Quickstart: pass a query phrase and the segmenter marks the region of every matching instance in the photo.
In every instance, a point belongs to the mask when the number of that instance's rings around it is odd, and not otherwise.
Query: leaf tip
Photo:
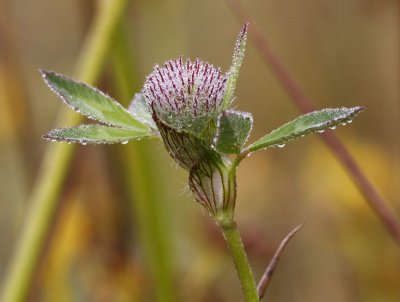
[[[233,65],[238,64],[240,65],[238,66],[239,68],[242,60],[243,60],[246,43],[249,24],[249,21],[242,26],[242,27],[238,35],[234,49],[233,60]]]
[[[40,67],[39,72],[44,80],[45,80],[46,84],[49,80],[49,77],[55,76],[56,74],[56,72],[43,69],[42,70]]]
[[[352,119],[353,118],[357,117],[359,114],[365,110],[365,107],[363,106],[354,106],[356,107],[349,108],[347,109],[351,111],[348,115],[348,117]]]
[[[60,74],[56,73],[57,72],[41,69],[39,69],[39,71],[44,81],[49,88],[57,95],[61,97],[61,96],[57,90],[56,88],[56,84],[55,82],[56,78],[62,78],[64,77]]]
[[[57,142],[61,140],[58,137],[54,135],[53,131],[51,131],[46,134],[42,135],[42,139],[43,139],[50,142]]]
[[[44,134],[43,136],[42,134],[42,139],[47,140],[47,141],[51,140],[51,138],[48,134]]]
[[[355,107],[354,108],[356,113],[357,111],[357,114],[362,112],[367,108],[364,106],[357,106]]]
[[[240,46],[241,42],[247,39],[248,28],[250,24],[249,22],[246,22],[242,27],[239,33],[237,41]]]
[[[47,72],[45,69],[40,68],[38,69],[39,73],[43,76],[41,77],[45,77],[45,76]]]

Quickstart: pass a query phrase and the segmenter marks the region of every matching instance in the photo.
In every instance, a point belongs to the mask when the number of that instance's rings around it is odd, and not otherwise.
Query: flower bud
[[[221,74],[221,70],[208,63],[197,59],[193,62],[188,59],[184,62],[181,58],[165,62],[163,67],[155,66],[153,71],[146,79],[142,92],[150,112],[163,140],[165,147],[177,163],[189,172],[189,186],[197,201],[202,204],[215,219],[219,220],[233,217],[236,195],[236,181],[235,172],[231,168],[231,163],[225,152],[239,150],[245,139],[238,140],[235,131],[225,124],[221,125],[217,122],[223,111],[228,110],[232,102],[235,85],[241,63],[243,59],[247,30],[247,23],[241,30],[235,47],[232,65],[227,74]],[[225,136],[216,141],[217,127],[222,127],[218,133]],[[243,119],[239,119],[234,126],[243,124]],[[240,137],[247,137],[247,133],[240,133]],[[231,145],[237,147],[232,150]],[[239,148],[235,144],[240,144]]]
[[[197,201],[205,207],[212,216],[218,220],[232,217],[236,198],[236,178],[230,174],[229,165],[230,163],[227,158],[217,157],[210,155],[207,159],[201,161],[191,169],[189,179],[189,186]]]
[[[189,59],[185,62],[180,58],[175,60],[167,61],[163,68],[156,66],[145,82],[143,92],[150,110],[164,142],[165,147],[178,164],[190,172],[189,186],[197,201],[207,208],[210,214],[215,216],[222,209],[227,207],[229,195],[228,172],[225,156],[218,153],[212,147],[217,116],[221,111],[221,107],[226,85],[226,76],[222,75],[220,69],[197,59],[192,63]]]
[[[177,131],[184,131],[201,138],[208,138],[209,135],[203,134],[211,121],[215,119],[221,107],[221,103],[225,92],[226,76],[222,75],[220,69],[198,59],[192,62],[188,59],[184,63],[181,57],[179,59],[167,61],[163,67],[156,66],[151,74],[147,78],[143,90],[148,105],[153,115],[163,123]]]

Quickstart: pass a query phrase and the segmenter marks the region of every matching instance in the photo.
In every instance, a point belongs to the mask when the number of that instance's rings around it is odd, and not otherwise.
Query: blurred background
[[[161,143],[130,142],[127,146],[78,146],[68,170],[51,227],[29,295],[29,301],[163,301],[148,251],[148,227],[142,214],[140,192],[149,191],[157,198],[157,212],[162,214],[163,228],[159,236],[167,242],[165,252],[173,288],[172,301],[242,301],[240,287],[223,240],[213,222],[190,195],[187,185],[187,174],[168,157]],[[400,301],[400,250],[336,159],[316,134],[287,144],[285,148],[258,152],[241,164],[238,173],[237,219],[255,275],[259,279],[281,239],[294,227],[304,220],[305,226],[288,245],[266,295],[268,301]],[[305,1],[271,0],[241,0],[257,26],[318,108],[363,105],[367,109],[351,125],[335,130],[370,179],[400,213],[400,47],[399,0],[311,0]],[[96,11],[96,0],[55,1],[0,0],[0,278],[4,277],[14,252],[14,246],[23,225],[30,193],[35,183],[43,154],[50,144],[40,136],[56,126],[56,116],[63,105],[44,84],[37,69],[42,68],[73,76],[83,41]],[[126,105],[129,97],[139,90],[154,65],[179,56],[203,59],[226,70],[229,66],[234,42],[241,26],[224,0],[132,0],[121,27],[127,39],[124,48],[131,84],[124,94],[119,84],[115,58],[117,51],[111,51],[100,80],[96,85]],[[300,114],[257,52],[250,39],[238,83],[236,105],[239,110],[253,112],[255,122],[250,142]],[[142,164],[148,176],[130,172]],[[140,159],[144,149],[147,154],[146,162]]]

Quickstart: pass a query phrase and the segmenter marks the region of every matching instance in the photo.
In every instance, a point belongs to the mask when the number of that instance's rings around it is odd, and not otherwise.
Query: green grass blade
[[[30,197],[26,204],[30,206],[24,217],[24,225],[9,264],[9,271],[3,278],[3,282],[0,294],[0,301],[27,301],[28,297],[41,256],[46,246],[46,239],[49,235],[57,208],[57,202],[65,180],[74,149],[74,145],[60,144],[53,144],[47,148],[40,168]],[[97,1],[99,10],[94,17],[94,21],[86,38],[83,50],[80,55],[76,74],[78,78],[86,82],[94,83],[98,79],[106,60],[107,54],[111,45],[112,37],[121,17],[127,8],[128,0],[116,0],[112,1]],[[82,117],[64,109],[60,114],[58,122],[62,124],[78,124]]]
[[[131,203],[132,219],[138,237],[135,245],[142,255],[146,278],[154,283],[146,287],[145,292],[151,291],[151,295],[143,297],[144,291],[140,300],[163,302],[179,302],[176,287],[176,277],[178,273],[173,245],[173,218],[171,214],[170,207],[174,194],[170,195],[167,189],[169,184],[165,168],[170,166],[164,162],[164,157],[160,158],[159,145],[149,141],[145,140],[139,143],[129,144],[125,146],[119,146],[121,172],[126,173],[124,178],[126,193]],[[127,33],[128,24],[125,19],[121,24],[115,36],[114,51],[112,56],[114,65],[116,91],[124,105],[132,98],[132,92],[141,89],[139,79],[134,79],[140,75],[134,63],[138,60],[135,54],[135,48],[131,48],[127,37],[132,35]],[[139,114],[140,109],[146,109],[145,100],[134,97],[129,110],[137,119],[143,122],[139,117],[144,118],[143,114]]]

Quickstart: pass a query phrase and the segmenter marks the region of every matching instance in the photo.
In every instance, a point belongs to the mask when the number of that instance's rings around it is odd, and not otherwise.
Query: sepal
[[[217,131],[216,135],[214,139],[214,148],[219,152],[225,154],[239,154],[241,151],[243,146],[247,140],[251,131],[253,122],[252,113],[243,112],[232,110],[224,110],[219,116],[217,122]]]
[[[208,154],[207,160],[201,160],[190,170],[189,179],[189,187],[197,201],[206,208],[209,214],[217,220],[221,217],[233,217],[236,197],[236,180],[235,176],[230,174],[228,159],[219,156],[219,155],[215,153],[213,154]]]

